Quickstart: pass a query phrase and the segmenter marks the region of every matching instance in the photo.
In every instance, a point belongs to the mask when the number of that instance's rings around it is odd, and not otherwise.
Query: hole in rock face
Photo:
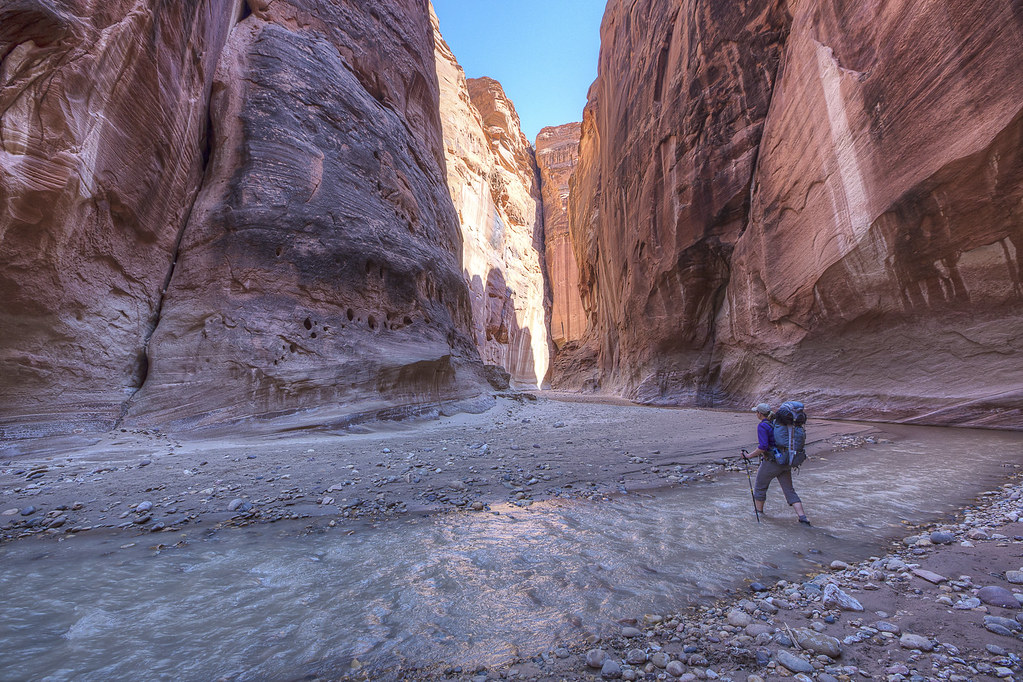
[[[276,256],[279,257],[283,254],[283,247],[279,246],[278,246],[275,251]]]
[[[307,317],[304,321],[303,324],[305,328],[305,329],[309,330],[313,327],[311,319]]]
[[[403,318],[403,323],[407,326],[411,325],[412,321],[411,317],[407,316]]]
[[[368,324],[371,330],[376,330],[377,326],[377,321],[375,317],[371,315],[368,318]]]
[[[316,332],[312,332],[310,336],[313,339],[317,338],[317,334]]]
[[[354,312],[350,307],[346,312],[347,319],[352,322],[354,318]]]
[[[297,352],[297,348],[296,344],[292,343],[289,347],[290,352],[294,353]]]
[[[244,20],[252,14],[252,8],[248,0],[245,1],[247,2],[243,2],[241,7],[239,19],[238,18],[239,23]]]

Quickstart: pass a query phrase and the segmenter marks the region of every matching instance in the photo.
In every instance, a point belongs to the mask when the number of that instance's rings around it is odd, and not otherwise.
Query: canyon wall
[[[589,318],[589,331],[580,351],[595,351],[600,388],[647,402],[709,403],[713,382],[708,375],[714,348],[715,317],[729,279],[730,254],[747,221],[748,199],[760,141],[789,20],[781,0],[738,3],[699,3],[694,0],[611,0],[602,25],[599,70],[583,117],[579,164],[571,182],[570,214],[572,238],[580,273],[582,299]],[[568,372],[577,372],[583,359],[564,366]]]
[[[830,412],[900,420],[1023,426],[1023,290],[1020,279],[1023,228],[1023,5],[988,1],[912,6],[894,2],[858,4],[821,1],[796,5],[785,58],[765,129],[749,228],[737,244],[732,263],[733,274],[718,325],[724,390],[747,400],[764,393],[795,392]]]
[[[0,359],[5,433],[62,420],[102,427],[118,422],[195,424],[331,405],[342,416],[399,414],[480,393],[481,367],[471,336],[471,307],[462,274],[460,234],[446,186],[430,15],[425,1],[363,3],[334,1],[44,3],[20,0],[0,10],[3,116],[0,236]]]
[[[9,434],[57,427],[64,421],[83,426],[109,426],[146,377],[146,340],[154,327],[179,240],[200,183],[207,154],[207,104],[219,53],[244,6],[240,0],[155,3],[151,9],[140,9],[134,0],[44,2],[20,0],[0,6],[0,301],[0,420]]]
[[[550,365],[551,349],[548,331],[550,299],[545,280],[543,239],[544,226],[540,180],[532,150],[520,129],[518,115],[498,82],[488,78],[467,79],[440,33],[435,21],[437,75],[440,85],[440,107],[449,191],[461,226],[463,245],[462,270],[470,291],[476,345],[484,362],[505,368],[517,386],[534,387],[544,386]]]
[[[892,1],[855,4],[839,0],[726,3],[712,9],[688,1],[611,2],[602,29],[600,75],[590,92],[571,206],[573,243],[583,267],[581,278],[601,387],[647,402],[733,404],[801,397],[822,414],[930,423],[1023,427],[1023,289],[1020,282],[1023,197],[1023,13],[1017,5],[988,1],[914,5]]]
[[[578,162],[578,150],[581,133],[581,123],[571,123],[561,126],[544,128],[538,134],[535,145],[536,160],[541,174],[543,202],[546,263],[552,299],[550,330],[553,343],[560,349],[567,344],[581,339],[585,331],[586,317],[579,294],[579,270],[572,247],[569,229],[568,202],[570,194],[569,181]]]

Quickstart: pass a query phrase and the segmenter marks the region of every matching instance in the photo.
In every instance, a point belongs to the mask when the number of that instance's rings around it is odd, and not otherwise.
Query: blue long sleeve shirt
[[[758,435],[758,448],[764,452],[768,452],[775,446],[773,431],[773,426],[769,420],[761,420],[758,425],[757,431]]]

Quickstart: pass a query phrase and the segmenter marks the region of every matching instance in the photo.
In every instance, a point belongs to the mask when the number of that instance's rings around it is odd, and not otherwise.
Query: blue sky
[[[433,0],[443,36],[469,78],[487,76],[499,80],[516,107],[526,137],[532,144],[541,128],[581,120],[587,91],[596,76],[600,24],[607,0]]]

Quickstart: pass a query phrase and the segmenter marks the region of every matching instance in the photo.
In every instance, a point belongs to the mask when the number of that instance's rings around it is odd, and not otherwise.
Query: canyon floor
[[[427,512],[477,510],[507,501],[522,507],[539,500],[562,497],[590,497],[707,481],[742,461],[736,458],[741,448],[756,449],[754,414],[723,410],[662,409],[563,395],[512,393],[500,397],[489,411],[411,422],[382,422],[337,429],[312,426],[290,427],[287,421],[176,435],[153,429],[123,429],[107,434],[38,439],[0,445],[0,536],[4,541],[41,533],[56,536],[118,526],[143,532],[171,531],[182,527],[232,525],[311,517],[335,522]],[[810,449],[844,449],[865,441],[877,428],[861,423],[815,421],[807,442]]]
[[[412,422],[384,422],[341,428],[276,423],[234,428],[173,435],[149,428],[0,444],[0,535],[5,543],[50,537],[54,542],[84,534],[113,534],[129,546],[172,547],[187,532],[290,520],[323,532],[424,514],[474,514],[525,507],[544,500],[583,498],[599,500],[621,495],[697,486],[745,474],[737,452],[754,446],[756,417],[748,412],[654,408],[550,393],[509,393],[498,397],[490,410]],[[1021,640],[1010,624],[1018,611],[973,601],[982,586],[1009,588],[1008,574],[1023,566],[1023,522],[1018,474],[1023,458],[1017,440],[1007,455],[1002,489],[959,514],[906,532],[914,541],[893,545],[889,554],[849,566],[840,563],[811,581],[805,574],[724,596],[717,605],[624,620],[620,635],[592,634],[572,645],[489,670],[436,667],[360,671],[355,661],[347,676],[362,679],[587,679],[624,677],[628,679],[795,679],[840,680],[1020,679]],[[812,420],[808,441],[812,461],[856,454],[859,447],[893,437],[885,425]],[[822,597],[829,582],[861,602],[866,611],[852,612]],[[775,488],[769,495],[770,523],[798,526]],[[952,533],[952,543],[932,542],[931,531]],[[844,650],[838,658],[826,653],[835,644]]]

